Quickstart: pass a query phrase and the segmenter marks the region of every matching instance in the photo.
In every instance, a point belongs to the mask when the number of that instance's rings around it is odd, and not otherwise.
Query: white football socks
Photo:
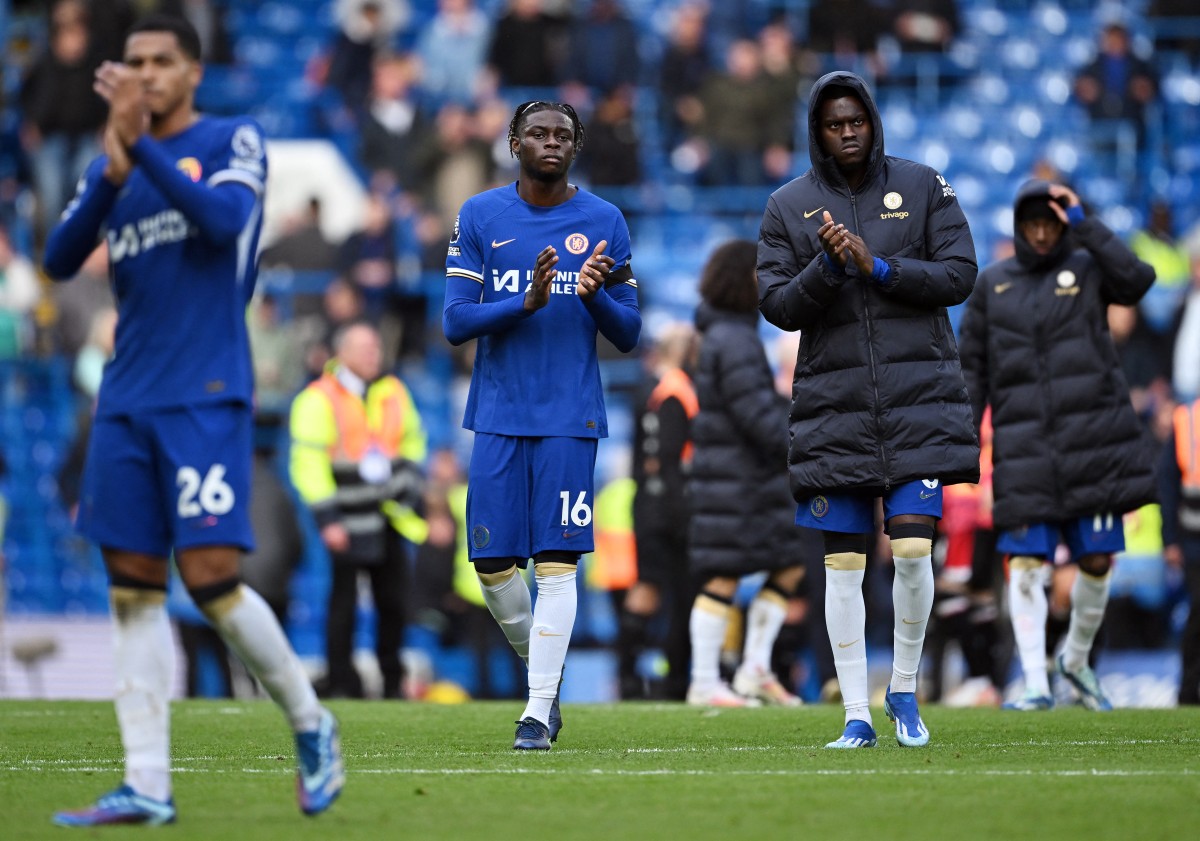
[[[200,606],[210,622],[230,648],[243,662],[285,714],[295,732],[310,732],[320,727],[321,707],[311,683],[275,615],[259,594],[249,587],[239,584],[235,590]]]
[[[689,631],[691,646],[691,667],[690,682],[692,686],[708,690],[720,683],[720,655],[724,643],[729,620],[729,603],[701,592],[694,601],[689,620]]]
[[[514,565],[502,573],[488,573],[479,576],[485,604],[505,635],[512,648],[527,666],[529,662],[530,629],[533,623],[532,604],[529,587]]]
[[[576,564],[546,562],[534,566],[538,589],[528,647],[529,655],[529,699],[521,719],[532,717],[548,725],[550,709],[557,694],[577,611]]]
[[[1050,696],[1049,680],[1046,665],[1046,644],[1045,629],[1048,612],[1047,601],[1044,586],[1043,563],[1041,559],[1024,556],[1017,556],[1010,559],[1008,588],[1010,612],[1018,654],[1025,680],[1026,692],[1033,695]]]
[[[893,599],[894,617],[894,645],[893,668],[890,686],[892,692],[915,692],[926,630],[934,599],[934,578],[932,568],[931,539],[918,537],[902,537],[891,540],[894,563]]]
[[[753,599],[747,611],[746,637],[743,653],[743,667],[758,672],[770,672],[770,662],[773,648],[787,615],[787,602],[784,596],[775,590],[764,587]]]
[[[116,684],[115,707],[125,754],[125,783],[143,795],[162,802],[171,797],[169,730],[169,708],[170,686],[175,667],[174,645],[163,591],[120,587],[110,589],[110,603],[113,617]]]
[[[839,553],[826,556],[826,586],[825,605],[827,632],[831,643],[834,662],[845,708],[845,721],[860,720],[871,723],[865,638],[865,625],[866,615],[862,587],[865,574],[865,555],[857,553]]]
[[[1100,577],[1092,576],[1080,569],[1072,586],[1071,595],[1072,604],[1068,631],[1063,652],[1063,665],[1067,670],[1076,671],[1086,665],[1098,630],[1103,620],[1108,599],[1111,580],[1111,571]]]

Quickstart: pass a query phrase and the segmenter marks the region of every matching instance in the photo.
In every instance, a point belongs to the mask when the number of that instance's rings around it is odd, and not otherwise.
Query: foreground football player
[[[124,783],[86,809],[58,813],[53,820],[63,826],[172,823],[176,817],[170,774],[169,697],[174,671],[172,634],[165,605],[169,558],[172,554],[193,600],[283,710],[295,735],[298,758],[297,795],[306,815],[324,811],[340,793],[343,777],[337,723],[321,705],[274,615],[260,596],[239,582],[240,554],[251,549],[252,369],[244,313],[256,279],[255,251],[261,223],[267,163],[261,129],[248,118],[205,118],[194,110],[194,95],[202,75],[199,38],[190,23],[154,15],[132,26],[121,63],[106,63],[97,70],[95,88],[111,105],[102,155],[88,167],[77,195],[46,242],[45,269],[56,280],[73,277],[105,228],[119,313],[114,356],[104,371],[83,479],[77,528],[101,547],[109,577],[115,638],[116,710],[125,752]]]

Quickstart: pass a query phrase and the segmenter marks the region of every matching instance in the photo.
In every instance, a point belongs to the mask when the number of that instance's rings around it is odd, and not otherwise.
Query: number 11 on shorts
[[[580,491],[573,505],[570,500],[572,492],[564,490],[559,495],[562,502],[561,517],[561,525],[566,526],[572,523],[577,526],[582,527],[586,526],[592,521],[592,511],[586,500],[586,491]]]

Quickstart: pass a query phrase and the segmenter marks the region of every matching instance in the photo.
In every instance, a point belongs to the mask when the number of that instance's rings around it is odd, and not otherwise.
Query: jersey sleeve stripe
[[[264,186],[261,180],[243,171],[228,169],[213,174],[208,180],[209,186],[216,186],[220,184],[230,182],[243,184],[251,188],[257,195],[261,196],[264,190]]]
[[[483,284],[483,275],[480,273],[461,268],[448,268],[446,272],[447,277],[464,277]]]

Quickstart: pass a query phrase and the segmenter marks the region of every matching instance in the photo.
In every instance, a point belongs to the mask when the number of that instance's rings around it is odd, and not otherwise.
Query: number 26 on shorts
[[[218,516],[230,513],[236,501],[234,491],[224,480],[226,469],[223,464],[217,463],[212,465],[202,479],[198,470],[190,466],[180,467],[177,472],[176,483],[180,490],[177,503],[177,513],[180,518],[195,517],[205,513]]]

